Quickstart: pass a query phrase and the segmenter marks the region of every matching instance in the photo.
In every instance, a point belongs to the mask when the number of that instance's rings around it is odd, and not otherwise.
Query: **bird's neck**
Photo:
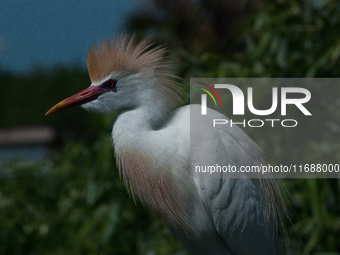
[[[124,180],[125,184],[132,195],[136,194],[150,209],[163,218],[168,224],[177,227],[182,226],[189,230],[190,213],[186,210],[186,206],[190,201],[191,193],[195,190],[192,186],[193,182],[189,181],[189,174],[181,168],[188,169],[187,162],[183,158],[183,162],[178,158],[174,165],[172,146],[173,139],[172,130],[169,130],[169,126],[174,117],[168,109],[165,109],[162,100],[155,100],[149,106],[141,107],[122,112],[117,118],[114,124],[112,134],[116,158],[120,173]]]
[[[122,157],[124,153],[129,155],[132,151],[135,153],[145,152],[152,148],[157,142],[154,134],[161,130],[170,118],[172,114],[161,99],[155,95],[152,97],[145,96],[144,100],[145,102],[136,107],[122,111],[117,117],[113,126],[112,135],[115,152],[118,157]],[[147,96],[150,93],[146,93]]]
[[[117,118],[114,126],[122,130],[120,132],[128,133],[129,132],[139,134],[143,132],[161,129],[163,125],[167,122],[172,115],[172,111],[166,103],[167,101],[161,93],[157,93],[157,91],[150,91],[150,93],[146,93],[141,100],[140,104],[133,108],[124,110],[120,114]]]

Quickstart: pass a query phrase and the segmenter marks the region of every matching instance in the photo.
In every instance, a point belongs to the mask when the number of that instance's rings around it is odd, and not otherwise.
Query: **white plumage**
[[[118,166],[129,191],[133,196],[137,195],[142,202],[163,219],[172,231],[192,254],[210,254],[214,255],[225,254],[254,254],[269,255],[278,254],[278,231],[282,226],[283,220],[279,210],[284,209],[276,184],[272,179],[250,179],[243,176],[235,176],[243,178],[193,178],[190,171],[193,164],[200,164],[208,154],[210,161],[223,165],[231,164],[237,166],[263,163],[259,147],[238,127],[220,127],[215,129],[198,119],[194,122],[205,136],[205,142],[197,138],[191,140],[194,149],[190,152],[190,106],[183,106],[175,109],[183,103],[183,92],[175,82],[169,71],[170,65],[164,58],[164,49],[157,47],[151,50],[148,40],[144,40],[135,46],[133,38],[121,37],[116,40],[104,41],[103,46],[95,46],[91,48],[88,57],[88,68],[92,83],[90,87],[54,106],[47,114],[81,104],[86,110],[101,113],[109,113],[122,110],[113,125],[112,136]],[[227,118],[218,112],[208,109],[209,118]]]

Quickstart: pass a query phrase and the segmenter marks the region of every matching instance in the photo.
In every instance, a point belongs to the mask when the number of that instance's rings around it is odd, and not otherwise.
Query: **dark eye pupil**
[[[117,81],[112,79],[111,78],[108,82],[108,87],[110,88],[114,88],[116,85]]]

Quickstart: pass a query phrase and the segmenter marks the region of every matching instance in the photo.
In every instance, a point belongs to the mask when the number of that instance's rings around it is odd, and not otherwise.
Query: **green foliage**
[[[274,76],[279,77],[339,77],[339,71],[337,67],[340,57],[340,36],[335,32],[340,22],[339,7],[337,1],[266,1],[265,6],[266,11],[261,13],[255,20],[251,32],[255,36],[248,36],[248,52],[250,53],[247,57],[248,64],[252,63],[251,75],[270,77]]]
[[[138,202],[134,204],[133,200],[129,197],[116,168],[113,153],[110,132],[107,130],[98,136],[94,143],[84,140],[67,143],[60,153],[54,153],[53,160],[35,163],[24,161],[15,161],[2,166],[2,175],[0,179],[0,254],[184,254],[182,245],[171,233],[161,220],[157,219]],[[104,119],[101,124],[108,121]]]

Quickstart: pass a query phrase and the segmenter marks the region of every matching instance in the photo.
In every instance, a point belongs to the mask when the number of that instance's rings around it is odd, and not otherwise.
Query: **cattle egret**
[[[166,50],[162,47],[153,47],[147,38],[136,44],[134,37],[121,36],[117,39],[113,38],[104,40],[102,45],[93,45],[88,54],[87,61],[88,71],[92,84],[84,90],[62,101],[49,110],[46,115],[79,105],[91,112],[108,114],[119,110],[121,111],[114,123],[112,133],[115,154],[118,166],[127,188],[133,196],[137,195],[148,208],[163,219],[174,235],[179,238],[190,253],[206,255],[234,254],[241,255],[251,254],[258,255],[271,255],[281,253],[280,236],[283,224],[283,203],[275,181],[270,178],[194,178],[191,173],[192,161],[190,151],[190,106],[183,106],[183,92],[170,73],[171,64],[164,56]],[[218,127],[214,129],[211,125],[201,123],[199,128],[209,135],[210,158],[220,165],[231,165],[239,166],[246,162],[256,165],[263,163],[259,147],[238,127]],[[210,117],[218,119],[226,119],[223,115],[208,108]],[[202,155],[193,155],[196,161]]]

